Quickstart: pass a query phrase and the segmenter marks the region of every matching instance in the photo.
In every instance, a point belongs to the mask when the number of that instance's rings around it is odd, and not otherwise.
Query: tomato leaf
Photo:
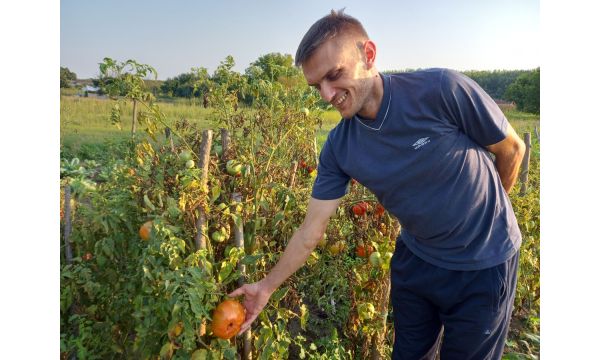
[[[246,265],[250,265],[254,264],[260,259],[264,257],[264,254],[258,254],[254,255],[247,255],[241,259],[240,263]]]
[[[231,263],[227,262],[223,262],[225,263],[222,263],[221,268],[218,275],[218,281],[222,283],[225,282],[231,273],[234,269],[234,268]]]
[[[281,299],[287,295],[288,290],[289,292],[289,287],[283,287],[279,289],[272,295],[272,298],[271,298],[274,304],[278,304]]]

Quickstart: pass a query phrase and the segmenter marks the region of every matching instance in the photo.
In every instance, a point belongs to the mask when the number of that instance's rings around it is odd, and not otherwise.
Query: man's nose
[[[320,89],[320,94],[323,100],[329,103],[331,102],[335,94],[335,89],[326,83],[322,83]]]

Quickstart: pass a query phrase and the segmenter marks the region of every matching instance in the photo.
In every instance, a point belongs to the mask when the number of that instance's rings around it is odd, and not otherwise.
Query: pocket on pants
[[[492,274],[494,275],[493,280],[493,292],[492,311],[496,312],[501,311],[506,300],[507,292],[508,261],[493,268]]]

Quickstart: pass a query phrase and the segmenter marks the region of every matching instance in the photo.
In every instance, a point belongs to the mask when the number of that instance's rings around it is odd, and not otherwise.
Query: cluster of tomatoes
[[[371,210],[371,206],[368,202],[362,201],[358,203],[354,205],[353,205],[351,209],[353,214],[358,217],[366,216]],[[380,218],[385,212],[385,208],[379,203],[378,202],[375,206],[373,214],[375,217]]]
[[[351,206],[351,215],[360,222],[367,221],[369,213],[378,223],[378,230],[385,233],[385,224],[378,221],[385,214],[385,209],[381,203],[377,202],[374,206],[366,201],[361,201]],[[366,258],[368,259],[370,264],[374,267],[384,267],[389,268],[389,264],[392,256],[392,252],[386,252],[383,254],[378,251],[370,244],[366,244],[360,239],[356,247],[355,253],[357,257]]]
[[[298,164],[299,169],[304,172],[312,176],[312,175],[316,174],[316,168],[313,166],[307,164],[305,160],[301,159]]]

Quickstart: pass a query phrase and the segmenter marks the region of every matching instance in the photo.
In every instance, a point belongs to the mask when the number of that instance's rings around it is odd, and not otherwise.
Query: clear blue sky
[[[540,38],[539,0],[470,0],[380,1],[376,0],[318,1],[233,0],[227,1],[117,1],[113,0],[97,1],[61,0],[60,5],[60,63],[76,73],[79,78],[95,77],[98,73],[98,64],[106,56],[122,62],[131,58],[156,68],[160,80],[189,71],[193,67],[206,67],[211,73],[227,55],[232,55],[236,62],[235,70],[241,72],[260,56],[272,52],[295,54],[297,45],[309,26],[332,9],[346,8],[346,13],[359,19],[378,47],[378,69],[383,70],[412,68],[445,67],[461,70],[530,69],[540,66],[539,47]]]

